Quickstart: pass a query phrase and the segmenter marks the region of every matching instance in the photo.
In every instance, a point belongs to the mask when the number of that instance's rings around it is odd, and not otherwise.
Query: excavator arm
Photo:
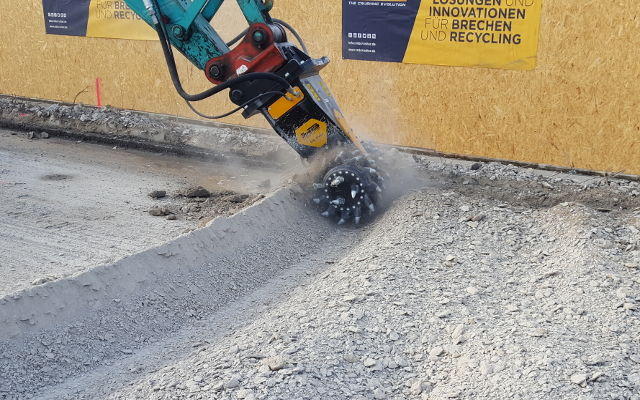
[[[249,26],[230,42],[226,43],[209,23],[225,0],[125,0],[129,7],[157,31],[171,77],[177,92],[198,115],[215,119],[226,115],[211,117],[198,112],[191,103],[205,99],[228,89],[229,97],[246,119],[257,114],[262,114],[277,133],[303,158],[331,154],[320,183],[315,184],[313,200],[324,216],[334,219],[339,223],[353,222],[359,223],[363,216],[373,215],[383,187],[383,176],[375,167],[375,162],[348,125],[333,96],[318,73],[330,62],[327,57],[315,59],[289,41],[288,34],[295,36],[306,51],[304,44],[295,30],[285,22],[271,18],[269,12],[273,6],[273,0],[236,0]],[[211,88],[201,93],[189,94],[182,87],[173,52],[174,47],[200,69],[212,84]]]

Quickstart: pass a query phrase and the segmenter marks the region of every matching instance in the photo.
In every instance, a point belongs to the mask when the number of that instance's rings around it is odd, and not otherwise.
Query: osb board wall
[[[294,0],[277,0],[272,15],[288,21],[298,28],[314,56],[327,55],[334,61],[323,73],[344,111],[360,135],[391,144],[429,148],[444,152],[617,172],[640,174],[640,36],[640,2],[633,0],[602,1],[598,0],[544,0],[538,66],[530,72],[383,63],[341,60],[341,1],[321,2]],[[112,106],[186,116],[193,116],[172,89],[158,43],[117,40],[45,36],[40,0],[22,0],[4,5],[0,34],[5,38],[0,44],[0,93],[68,101],[88,87],[78,98],[79,102],[94,104],[93,83],[97,76],[103,80],[103,101]],[[227,39],[241,29],[242,17],[234,11],[235,2],[229,0],[222,17],[215,20]],[[186,87],[193,91],[204,89],[207,83],[199,71],[181,61],[180,66]],[[210,113],[228,110],[231,106],[224,98],[200,103],[199,108]],[[235,115],[224,122],[266,127],[258,117],[246,121]]]
[[[0,43],[0,93],[73,102],[75,97],[79,103],[96,104],[95,79],[100,77],[102,85],[102,103],[117,107],[192,117],[192,113],[175,91],[170,80],[159,43],[152,41],[138,41],[46,35],[41,0],[4,1],[0,34],[4,38]],[[210,87],[204,75],[176,52],[183,85],[189,92],[194,93]],[[225,5],[224,18],[219,18],[217,22],[227,34],[225,38],[231,39],[246,23],[232,1]],[[229,110],[233,107],[224,94],[214,100],[200,102],[197,107],[206,113],[214,114]],[[240,115],[223,121],[230,123],[247,123]],[[258,123],[263,122],[256,118],[250,122]],[[268,127],[265,122],[261,126]]]

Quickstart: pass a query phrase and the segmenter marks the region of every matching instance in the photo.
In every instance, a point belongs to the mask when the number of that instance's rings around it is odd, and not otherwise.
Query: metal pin
[[[355,198],[358,193],[359,189],[359,185],[355,184],[351,186],[351,195],[354,200]]]
[[[321,216],[326,217],[328,217],[327,218],[332,216],[335,215],[336,210],[335,209],[335,208],[330,206],[328,209],[321,213]]]
[[[341,216],[339,222],[338,220],[338,225],[342,225],[342,224],[346,223],[347,220],[349,216],[349,212],[348,210],[344,210],[341,212]]]
[[[368,208],[371,214],[375,212],[375,207],[373,203],[369,197],[368,194],[365,194],[364,199],[365,204]]]

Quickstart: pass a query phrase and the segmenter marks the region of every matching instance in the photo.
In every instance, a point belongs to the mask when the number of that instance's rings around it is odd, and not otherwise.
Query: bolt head
[[[172,32],[174,36],[178,38],[182,38],[184,36],[185,32],[183,28],[182,27],[178,25],[174,25],[172,28]]]
[[[209,72],[212,78],[213,77],[214,79],[218,79],[222,77],[223,75],[223,70],[219,65],[215,64],[210,67]]]
[[[233,89],[235,90],[231,91],[231,100],[237,103],[241,101],[243,97],[243,93],[242,91],[238,89]]]
[[[256,30],[253,34],[252,36],[253,40],[257,43],[261,43],[265,41],[266,39],[266,35],[264,31],[260,30]]]

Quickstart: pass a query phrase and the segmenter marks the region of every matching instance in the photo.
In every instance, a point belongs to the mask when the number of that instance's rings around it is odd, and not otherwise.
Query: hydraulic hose
[[[209,89],[197,94],[190,94],[185,91],[180,80],[171,45],[169,42],[165,25],[159,17],[156,28],[170,74],[172,82],[178,94],[187,101],[201,101],[235,85],[243,82],[257,80],[270,80],[280,84],[282,88],[294,94],[293,90],[289,82],[280,76],[273,73],[256,72],[244,74],[226,81]],[[159,8],[157,0],[151,0],[158,13]]]
[[[249,29],[250,28],[247,28],[244,30],[234,38],[225,44],[229,47],[233,46],[235,44],[239,41],[244,38],[247,33]]]
[[[239,106],[238,106],[230,111],[223,114],[214,116],[205,114],[198,111],[189,101],[185,101],[188,106],[194,113],[203,118],[215,120],[224,118],[233,114],[239,111],[250,104],[259,99],[265,96],[274,95],[282,95],[282,93],[277,91],[267,91],[255,97]]]
[[[291,25],[286,22],[282,20],[273,18],[272,21],[276,23],[281,25],[288,30],[289,30],[299,43],[303,51],[307,54],[309,54],[305,43],[299,34]],[[247,28],[234,38],[225,44],[230,47],[239,41],[244,38],[248,31],[248,28]]]
[[[303,51],[308,55],[309,53],[305,44],[305,43],[302,38],[298,33],[291,25],[284,21],[279,19],[273,19],[273,21],[283,26],[290,31],[299,43],[301,46]]]

